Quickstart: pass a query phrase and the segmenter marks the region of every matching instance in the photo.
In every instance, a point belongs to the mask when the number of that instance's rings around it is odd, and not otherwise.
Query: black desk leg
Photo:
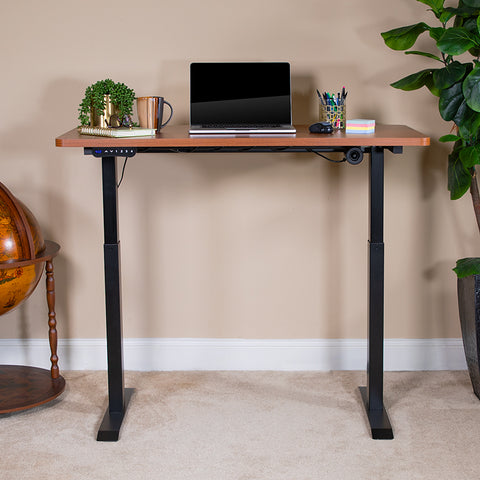
[[[383,404],[384,344],[384,244],[383,240],[384,202],[384,148],[372,147],[370,158],[370,173],[369,177],[370,189],[369,201],[370,205],[369,271],[368,316],[368,350],[367,387],[360,387],[362,396],[366,409],[373,439],[393,439],[393,431],[385,408]]]
[[[104,225],[104,258],[105,280],[106,324],[108,380],[109,405],[97,434],[97,441],[118,441],[119,433],[126,409],[133,390],[124,388],[123,369],[122,336],[121,291],[120,256],[120,243],[118,237],[116,157],[102,157],[102,166]]]

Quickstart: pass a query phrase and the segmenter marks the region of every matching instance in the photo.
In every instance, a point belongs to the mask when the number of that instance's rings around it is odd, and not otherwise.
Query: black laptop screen
[[[191,125],[262,125],[291,124],[290,71],[290,65],[286,62],[254,62],[252,63],[191,63],[190,68],[190,75]]]

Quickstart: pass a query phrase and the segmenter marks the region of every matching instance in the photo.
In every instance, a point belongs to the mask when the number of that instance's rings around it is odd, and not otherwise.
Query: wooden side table
[[[6,265],[0,265],[0,269],[9,268],[15,268],[45,262],[46,282],[46,295],[48,311],[49,340],[51,356],[50,355],[51,366],[50,370],[27,366],[5,365],[0,365],[0,414],[4,414],[27,409],[49,402],[59,396],[65,390],[65,379],[59,374],[57,348],[57,338],[55,304],[55,288],[53,258],[58,254],[60,247],[57,243],[50,241],[45,241],[46,249],[33,260],[13,262]]]

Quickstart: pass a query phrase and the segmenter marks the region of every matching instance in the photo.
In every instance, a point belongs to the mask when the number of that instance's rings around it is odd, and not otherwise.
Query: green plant
[[[395,88],[410,91],[426,86],[433,95],[437,96],[440,115],[445,121],[454,122],[454,132],[440,137],[440,142],[454,142],[453,148],[448,157],[448,187],[451,199],[459,199],[470,189],[477,225],[480,230],[480,197],[476,174],[476,165],[480,165],[480,0],[459,0],[456,7],[444,7],[445,0],[416,0],[428,6],[440,25],[433,27],[423,22],[390,30],[381,34],[387,46],[395,50],[404,50],[407,55],[419,55],[441,64],[440,68],[428,68],[407,76],[391,84]],[[480,273],[480,258],[459,259],[454,269],[459,277]],[[427,31],[436,48],[435,53],[413,50],[409,50],[416,42],[419,36]],[[461,61],[455,59],[461,54]]]
[[[82,125],[89,125],[91,112],[92,108],[98,112],[103,110],[105,107],[104,95],[109,95],[112,103],[119,111],[120,122],[123,122],[126,117],[132,115],[133,111],[133,104],[135,97],[135,91],[122,83],[116,83],[109,79],[96,82],[86,88],[84,97],[79,106],[79,114],[78,119]]]

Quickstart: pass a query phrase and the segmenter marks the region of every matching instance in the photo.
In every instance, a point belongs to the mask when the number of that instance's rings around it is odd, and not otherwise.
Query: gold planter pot
[[[98,111],[92,107],[91,116],[91,126],[102,127],[116,127],[120,126],[120,119],[119,112],[118,108],[113,105],[110,99],[109,95],[105,95],[104,98],[105,107],[103,111]]]

